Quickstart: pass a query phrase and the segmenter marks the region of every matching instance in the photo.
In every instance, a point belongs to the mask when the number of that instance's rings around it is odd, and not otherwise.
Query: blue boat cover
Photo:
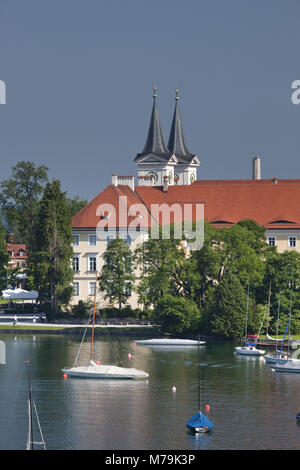
[[[209,431],[213,428],[213,424],[204,414],[199,411],[197,413],[193,415],[187,423],[187,427],[192,430],[195,430],[195,428],[208,428],[205,430]]]

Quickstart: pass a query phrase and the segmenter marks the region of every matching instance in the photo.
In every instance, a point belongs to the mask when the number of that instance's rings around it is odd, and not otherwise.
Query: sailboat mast
[[[26,362],[28,369],[28,406],[29,420],[28,439],[27,446],[27,450],[33,450],[33,427],[32,398],[32,392],[30,376],[30,370],[29,365],[30,363],[28,358]]]
[[[198,410],[200,411],[201,406],[200,391],[200,359],[200,345],[199,336],[198,338]]]
[[[248,284],[247,294],[246,311],[246,317],[245,334],[245,343],[247,340],[247,328],[248,318],[248,314],[249,298],[249,293],[250,287]]]
[[[270,280],[269,290],[268,303],[267,321],[266,328],[266,334],[268,334],[269,322],[270,309],[270,305],[271,289],[271,283],[272,281]]]
[[[96,278],[94,294],[94,299],[93,312],[92,329],[91,349],[90,352],[90,360],[93,360],[93,348],[94,334],[95,316],[96,299],[97,285],[97,275],[96,273]]]
[[[291,320],[291,314],[292,298],[292,290],[291,288],[290,295],[290,305],[289,318],[289,322],[288,339],[288,357],[289,357],[290,341],[290,336]]]

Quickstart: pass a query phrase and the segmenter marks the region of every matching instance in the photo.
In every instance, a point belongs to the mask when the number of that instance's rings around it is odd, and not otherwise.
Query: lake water
[[[189,434],[185,424],[197,410],[197,372],[198,356],[197,347],[166,347],[134,345],[133,339],[124,336],[108,341],[106,337],[97,336],[95,342],[96,358],[103,364],[115,364],[120,359],[123,366],[141,369],[149,373],[149,379],[141,381],[62,378],[61,367],[72,367],[82,338],[68,335],[0,335],[6,346],[6,365],[0,365],[0,421],[1,425],[0,450],[25,449],[28,425],[27,408],[28,385],[26,359],[30,359],[30,371],[33,395],[48,450],[185,450],[192,451],[206,449],[299,449],[300,429],[296,422],[296,415],[300,410],[300,374],[274,373],[262,358],[242,357],[234,354],[234,343],[209,342],[200,350],[201,390],[201,408],[214,424],[214,432],[203,436]],[[83,345],[79,363],[83,365],[89,358],[89,341]],[[205,411],[205,404],[210,404],[210,411]],[[174,385],[177,392],[171,390]]]

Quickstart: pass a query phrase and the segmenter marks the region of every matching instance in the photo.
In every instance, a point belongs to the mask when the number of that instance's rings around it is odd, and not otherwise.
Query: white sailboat
[[[41,446],[37,449],[43,448],[43,450],[46,450],[46,446],[41,427],[35,403],[33,399],[32,392],[30,376],[30,371],[29,367],[30,363],[28,359],[24,362],[28,365],[28,384],[29,388],[28,395],[28,434],[26,446],[26,450],[34,450],[34,446]],[[34,415],[36,418],[36,420],[41,441],[34,441],[33,423]]]
[[[259,335],[252,336],[247,334],[248,313],[249,295],[249,285],[248,287],[247,297],[246,316],[245,337],[245,346],[241,346],[235,347],[235,351],[239,354],[241,355],[254,356],[261,356],[265,354],[265,351],[256,348],[256,344],[248,342],[249,338],[252,337],[256,339],[257,338],[258,340]]]
[[[94,298],[93,316],[92,327],[91,344],[90,353],[90,361],[88,365],[82,366],[76,366],[77,361],[80,353],[81,345],[74,364],[72,368],[63,368],[62,371],[65,376],[70,377],[88,378],[107,379],[143,379],[149,377],[149,374],[141,370],[133,368],[128,368],[120,367],[113,365],[101,365],[96,361],[93,360],[93,346],[95,322],[96,289],[97,283],[97,276],[96,280]],[[81,344],[82,345],[85,335],[84,335]]]
[[[277,346],[279,342],[280,342],[285,339],[283,338],[273,338],[267,334],[266,335],[267,340],[276,342],[275,343],[275,352],[264,355],[264,359],[265,359],[267,363],[277,363],[279,359],[286,359],[288,358],[287,354],[286,354],[281,351],[279,351]],[[281,292],[279,293],[278,306],[277,319],[276,332],[276,336],[278,336],[278,330],[280,311],[280,302]]]
[[[277,372],[281,372],[300,373],[300,360],[292,357],[289,357],[289,343],[288,344],[288,350],[287,357],[285,358],[281,358],[281,354],[286,334],[288,329],[289,342],[290,342],[290,336],[291,314],[292,292],[291,290],[290,299],[290,312],[289,319],[287,323],[286,329],[282,342],[281,348],[279,353],[277,362],[276,363],[272,363],[270,366],[273,370]]]

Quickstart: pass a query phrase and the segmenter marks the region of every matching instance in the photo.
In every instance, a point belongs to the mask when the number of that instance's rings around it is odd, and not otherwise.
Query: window
[[[268,244],[272,246],[275,246],[276,244],[276,237],[272,236],[268,237]]]
[[[95,292],[96,282],[89,282],[89,284],[88,291],[89,295],[95,295]]]
[[[128,234],[124,234],[123,237],[124,241],[130,246],[131,246],[131,236]]]
[[[73,245],[75,246],[79,246],[80,239],[80,235],[78,234],[73,234]]]
[[[295,236],[290,236],[288,239],[288,246],[291,247],[296,247],[296,245],[297,237]]]
[[[79,256],[74,256],[73,259],[73,270],[77,272],[79,272],[80,271],[79,266]]]
[[[79,294],[79,282],[73,282],[74,294],[76,296],[80,295]]]
[[[132,292],[131,286],[131,282],[129,281],[127,281],[125,287],[125,294],[129,296],[131,296]]]
[[[89,256],[88,259],[88,271],[96,271],[97,267],[96,260],[96,256]]]
[[[89,234],[88,237],[88,242],[89,246],[96,246],[96,235],[94,234]]]
[[[108,244],[113,240],[115,239],[115,236],[111,234],[112,235],[107,235],[105,241],[106,244]]]

